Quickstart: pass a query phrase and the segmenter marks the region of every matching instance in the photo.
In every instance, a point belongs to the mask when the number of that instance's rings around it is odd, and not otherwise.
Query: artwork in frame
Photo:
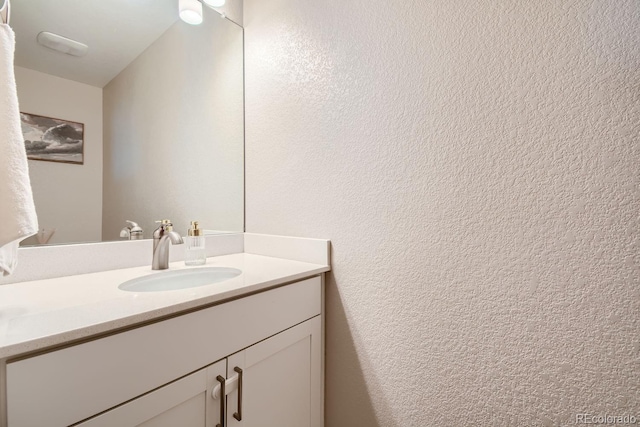
[[[84,164],[84,124],[22,112],[20,112],[21,122],[28,160],[36,160],[80,164]]]

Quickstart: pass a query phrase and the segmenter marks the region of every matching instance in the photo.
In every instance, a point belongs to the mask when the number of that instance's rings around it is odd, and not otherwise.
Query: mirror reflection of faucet
[[[120,237],[129,240],[134,240],[143,239],[143,229],[135,222],[128,220],[125,221],[130,225],[123,228],[120,233]]]

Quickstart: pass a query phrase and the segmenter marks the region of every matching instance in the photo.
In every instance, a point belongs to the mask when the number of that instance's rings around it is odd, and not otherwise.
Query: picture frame
[[[22,130],[24,137],[28,160],[44,161],[84,165],[84,124],[30,113],[20,112]]]

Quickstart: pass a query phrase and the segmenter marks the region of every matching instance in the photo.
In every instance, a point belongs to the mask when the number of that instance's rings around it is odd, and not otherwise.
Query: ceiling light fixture
[[[43,46],[57,51],[66,54],[80,57],[85,55],[88,50],[88,46],[84,44],[68,38],[49,32],[40,32],[37,36],[37,42]]]
[[[193,25],[197,25],[203,23],[203,17],[202,4],[197,0],[179,0],[179,15],[182,20],[187,23]]]
[[[204,2],[208,5],[212,7],[220,7],[224,5],[225,4],[225,0],[204,0]]]

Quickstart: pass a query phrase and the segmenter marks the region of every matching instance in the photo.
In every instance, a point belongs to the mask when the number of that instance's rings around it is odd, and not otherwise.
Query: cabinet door
[[[217,383],[216,379],[218,375],[224,376],[226,372],[226,359],[173,382],[77,425],[84,427],[135,427],[215,427],[219,422],[219,406],[209,397],[208,393]]]
[[[320,315],[228,357],[227,372],[230,385],[227,397],[227,421],[229,427],[323,427],[322,397],[321,326]]]

